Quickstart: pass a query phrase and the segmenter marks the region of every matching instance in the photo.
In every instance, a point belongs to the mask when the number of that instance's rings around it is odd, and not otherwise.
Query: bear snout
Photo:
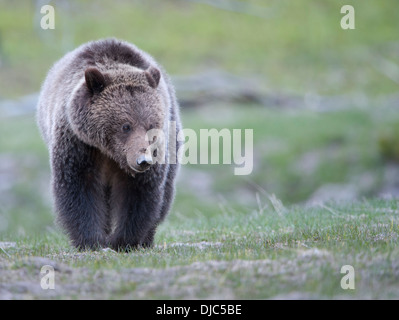
[[[132,154],[128,155],[128,161],[127,161],[130,168],[137,173],[141,173],[149,169],[154,162],[150,152],[141,152],[137,154]]]
[[[147,169],[153,164],[153,160],[151,156],[152,155],[144,154],[142,155],[140,155],[137,159],[137,165],[141,167],[142,168],[147,168]]]

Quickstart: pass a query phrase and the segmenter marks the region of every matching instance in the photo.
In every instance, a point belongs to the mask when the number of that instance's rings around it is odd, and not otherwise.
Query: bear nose
[[[144,167],[152,165],[153,163],[152,157],[146,154],[142,155],[140,155],[137,160],[137,165]]]

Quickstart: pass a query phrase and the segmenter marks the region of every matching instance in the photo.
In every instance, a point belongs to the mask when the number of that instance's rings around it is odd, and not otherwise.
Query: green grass
[[[283,112],[271,109],[262,109],[257,106],[233,106],[213,105],[197,110],[188,110],[183,115],[184,125],[195,130],[198,136],[201,127],[221,129],[252,129],[254,133],[254,170],[250,176],[233,176],[233,165],[201,165],[187,166],[187,172],[200,168],[205,175],[217,176],[217,180],[211,178],[214,189],[210,193],[219,192],[230,200],[236,199],[240,188],[256,190],[253,185],[258,185],[270,193],[274,193],[285,202],[292,203],[304,201],[318,188],[327,183],[346,183],[360,178],[364,174],[369,173],[375,183],[360,189],[361,196],[371,195],[377,191],[382,178],[384,161],[379,148],[379,136],[389,128],[393,128],[391,119],[375,120],[372,112],[361,110],[347,110],[338,112],[324,113],[302,110],[297,112],[291,111]],[[315,161],[314,165],[309,165],[310,161]]]
[[[68,246],[67,240],[55,232],[39,237],[28,237],[17,240],[16,247],[7,250],[7,255],[0,253],[0,261],[14,281],[18,281],[17,271],[22,269],[26,271],[25,280],[30,279],[38,272],[38,263],[52,263],[57,266],[56,281],[57,288],[50,297],[59,298],[96,298],[222,298],[260,299],[277,297],[298,298],[398,298],[397,241],[399,232],[398,201],[365,201],[348,205],[306,208],[300,207],[288,207],[282,212],[275,210],[268,199],[264,199],[267,206],[263,210],[242,211],[228,210],[216,213],[211,218],[204,216],[188,219],[181,219],[179,223],[169,220],[161,226],[153,249],[136,251],[125,254],[110,252],[78,252]],[[343,276],[340,272],[342,265],[352,265],[355,270],[355,290],[343,290],[339,283]],[[47,291],[28,292],[24,297],[35,298],[46,298]],[[110,289],[99,292],[95,289],[100,283]],[[85,293],[79,293],[78,288],[85,286]],[[39,256],[49,260],[34,260]],[[14,297],[22,297],[16,293]]]
[[[334,95],[362,91],[372,95],[396,92],[397,84],[378,70],[382,58],[397,64],[397,32],[399,25],[395,13],[396,0],[370,0],[366,5],[360,0],[352,1],[356,14],[356,30],[345,31],[340,28],[341,8],[346,1],[288,0],[250,2],[268,12],[268,16],[264,18],[220,9],[199,3],[180,0],[168,1],[118,1],[117,5],[106,1],[97,1],[96,4],[76,1],[70,1],[68,5],[55,2],[56,22],[55,30],[40,30],[40,10],[31,2],[14,2],[2,0],[0,4],[0,47],[1,67],[5,71],[0,73],[0,97],[13,97],[39,90],[41,82],[50,66],[66,52],[87,41],[112,36],[130,41],[152,54],[172,74],[191,74],[214,68],[245,75],[256,75],[260,82],[269,89],[303,93],[308,91]]]

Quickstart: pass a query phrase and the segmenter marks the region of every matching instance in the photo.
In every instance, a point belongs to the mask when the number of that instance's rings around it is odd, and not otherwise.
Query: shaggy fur
[[[178,108],[173,87],[167,75],[151,57],[131,44],[114,39],[106,39],[85,44],[66,55],[53,66],[43,84],[39,100],[37,117],[40,130],[49,150],[52,175],[53,194],[58,221],[68,234],[74,246],[81,249],[92,249],[109,246],[120,251],[139,246],[151,246],[157,226],[164,218],[169,210],[174,197],[174,185],[178,164],[154,164],[143,169],[136,160],[148,150],[149,142],[143,138],[149,129],[162,129],[168,141],[168,121],[176,121],[176,132],[181,129]],[[170,142],[166,141],[166,148]]]

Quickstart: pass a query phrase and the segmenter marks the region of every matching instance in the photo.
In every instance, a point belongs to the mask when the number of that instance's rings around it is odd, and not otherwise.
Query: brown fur
[[[178,165],[141,162],[137,160],[145,154],[147,160],[150,142],[145,140],[146,131],[153,129],[163,130],[167,138],[168,121],[177,121],[177,131],[181,128],[177,104],[173,88],[165,72],[149,55],[130,44],[113,39],[108,39],[85,44],[62,58],[50,71],[43,85],[38,106],[38,122],[44,139],[49,149],[52,172],[53,191],[58,220],[70,236],[73,244],[79,248],[95,248],[101,246],[110,246],[116,249],[122,249],[152,245],[156,227],[169,211],[174,195],[174,183]]]

